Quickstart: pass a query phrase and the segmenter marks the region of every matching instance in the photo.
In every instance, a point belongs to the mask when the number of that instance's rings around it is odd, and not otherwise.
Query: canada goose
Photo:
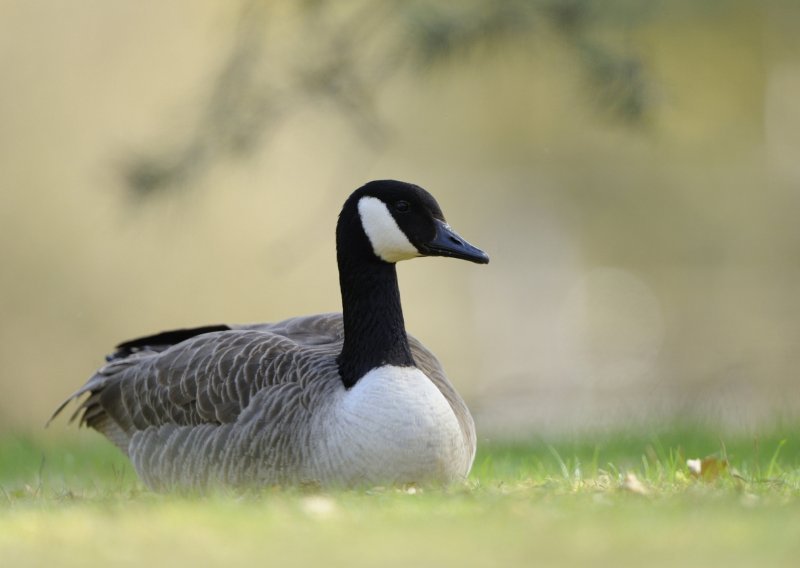
[[[436,357],[419,342],[406,335],[394,263],[419,256],[444,256],[488,264],[488,255],[463,240],[448,226],[436,200],[419,186],[391,180],[369,182],[346,199],[335,230],[343,313],[297,317],[277,323],[249,325],[219,325],[165,332],[121,343],[94,376],[55,411],[53,418],[73,399],[89,394],[72,417],[102,433],[128,455],[143,482],[157,491],[178,488],[200,489],[215,485],[315,484],[348,486],[385,483],[449,483],[467,477],[477,448],[474,424],[468,408],[447,379]]]

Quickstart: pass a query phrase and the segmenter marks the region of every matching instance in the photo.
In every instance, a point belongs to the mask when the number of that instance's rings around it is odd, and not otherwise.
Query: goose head
[[[460,259],[482,264],[490,262],[488,255],[459,236],[447,223],[440,207],[432,195],[420,187],[412,184],[393,180],[379,180],[368,183],[357,190],[348,198],[342,210],[337,227],[337,245],[340,255],[345,248],[351,253],[358,251],[376,261],[393,264],[402,260],[425,256],[440,256]]]

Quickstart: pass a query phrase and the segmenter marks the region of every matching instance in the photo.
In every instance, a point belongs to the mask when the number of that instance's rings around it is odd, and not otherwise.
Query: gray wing
[[[229,330],[203,333],[172,346],[150,345],[139,339],[136,349],[104,366],[56,411],[56,416],[69,401],[90,393],[73,417],[102,433],[128,454],[145,482],[153,488],[201,487],[214,480],[239,485],[250,483],[281,483],[302,459],[304,428],[317,399],[340,387],[335,359],[342,347],[341,316],[336,313],[288,320],[274,324],[233,327]]]

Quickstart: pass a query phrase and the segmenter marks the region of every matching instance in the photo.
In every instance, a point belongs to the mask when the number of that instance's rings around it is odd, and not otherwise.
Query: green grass
[[[704,429],[669,430],[658,433],[624,433],[549,443],[539,440],[513,444],[483,443],[468,484],[443,490],[378,488],[368,491],[315,491],[269,489],[245,495],[224,490],[207,496],[165,496],[146,492],[121,454],[98,436],[84,435],[77,439],[37,441],[27,437],[0,437],[0,566],[215,566],[262,565],[289,566],[577,566],[581,565],[688,566],[796,566],[800,549],[800,428],[785,428],[767,435],[719,437]],[[730,464],[719,476],[703,480],[691,476],[685,460],[711,455]],[[641,484],[640,490],[629,480],[632,473]]]

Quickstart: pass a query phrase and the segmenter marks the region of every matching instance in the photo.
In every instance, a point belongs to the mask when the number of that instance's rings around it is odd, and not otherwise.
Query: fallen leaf
[[[706,481],[710,481],[714,480],[727,471],[729,464],[727,460],[711,456],[701,459],[690,459],[686,460],[686,464],[689,471],[693,477]]]
[[[650,494],[648,490],[641,482],[635,474],[629,471],[625,476],[620,487],[624,490],[636,494],[641,495],[645,495]]]
[[[698,459],[689,459],[685,461],[689,470],[692,475],[697,476],[701,475],[702,471],[702,460]]]
[[[337,511],[337,507],[335,501],[329,497],[318,495],[306,497],[301,501],[301,509],[308,515],[320,519],[324,519],[332,517]]]

